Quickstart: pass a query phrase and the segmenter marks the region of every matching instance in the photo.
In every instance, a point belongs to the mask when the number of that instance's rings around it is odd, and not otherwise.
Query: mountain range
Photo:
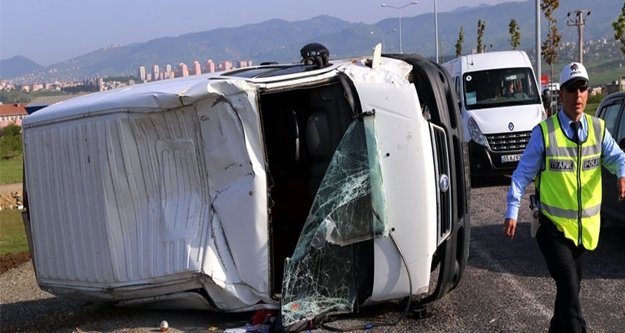
[[[291,22],[279,19],[275,19],[233,28],[223,28],[186,34],[175,37],[164,37],[123,46],[104,48],[46,67],[42,67],[23,57],[16,57],[0,61],[0,78],[24,82],[48,82],[56,80],[79,80],[84,78],[135,75],[139,66],[145,66],[148,70],[155,64],[160,65],[185,63],[190,66],[197,59],[202,65],[210,58],[216,63],[226,60],[251,60],[256,64],[267,61],[286,62],[298,62],[300,48],[309,42],[319,42],[330,50],[331,58],[342,58],[370,53],[373,45],[384,40],[384,51],[391,53],[399,52],[398,18],[388,18],[373,24],[353,23],[330,16],[318,16],[308,20]],[[462,7],[450,12],[438,13],[439,51],[441,62],[454,56],[460,28],[464,31],[463,54],[470,53],[476,46],[478,20],[485,21],[484,42],[488,50],[510,49],[508,25],[513,18],[519,25],[521,36],[520,49],[535,53],[535,0],[521,2],[508,2],[490,6]],[[614,41],[612,24],[617,18],[623,5],[613,0],[597,0],[580,8],[580,1],[561,2],[554,15],[558,21],[558,30],[562,36],[562,42],[578,42],[578,32],[575,26],[569,26],[571,19],[566,13],[588,8],[592,12],[586,19],[583,34],[585,41],[604,38],[610,42]],[[405,53],[418,53],[433,58],[435,39],[434,17],[433,12],[412,17],[402,17],[402,48]],[[547,31],[547,25],[541,12],[543,37]]]
[[[44,67],[25,57],[21,56],[17,56],[0,61],[0,77],[5,78],[11,78],[20,76],[25,74],[39,71],[44,69]]]

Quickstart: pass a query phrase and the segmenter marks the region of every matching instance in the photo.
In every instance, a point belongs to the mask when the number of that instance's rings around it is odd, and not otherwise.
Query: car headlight
[[[472,116],[468,121],[468,130],[470,134],[472,140],[478,144],[487,147],[489,147],[486,137],[483,135],[478,125]]]

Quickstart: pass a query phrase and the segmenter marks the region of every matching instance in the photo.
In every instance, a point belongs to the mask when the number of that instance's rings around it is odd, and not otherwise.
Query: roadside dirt
[[[22,192],[22,183],[12,183],[10,184],[0,184],[0,194],[5,194],[13,192]]]
[[[4,273],[10,269],[15,268],[19,266],[23,263],[29,261],[31,258],[31,254],[28,252],[24,252],[20,253],[13,253],[5,254],[0,256],[0,274]]]

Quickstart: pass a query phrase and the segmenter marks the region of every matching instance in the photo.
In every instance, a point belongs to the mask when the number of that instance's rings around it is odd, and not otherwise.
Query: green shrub
[[[588,99],[587,103],[590,104],[599,104],[605,96],[602,94],[597,94],[593,96],[589,96]]]
[[[14,158],[22,154],[22,146],[21,127],[13,124],[10,124],[0,130],[0,159],[5,160]]]

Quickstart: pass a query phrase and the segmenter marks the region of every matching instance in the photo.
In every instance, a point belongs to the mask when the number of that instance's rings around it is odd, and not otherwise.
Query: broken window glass
[[[353,244],[376,237],[388,235],[387,225],[385,221],[381,174],[378,162],[377,146],[374,134],[372,116],[363,119],[356,120],[350,125],[334,153],[317,193],[292,257],[286,261],[283,283],[282,300],[283,325],[288,326],[300,320],[309,320],[326,313],[352,312],[357,295],[357,280]]]

